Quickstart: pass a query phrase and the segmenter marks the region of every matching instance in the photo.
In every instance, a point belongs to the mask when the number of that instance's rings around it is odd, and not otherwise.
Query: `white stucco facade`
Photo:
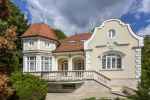
[[[86,54],[86,66],[89,70],[94,69],[92,70],[96,70],[103,74],[112,79],[112,86],[118,86],[122,84],[122,86],[127,86],[132,88],[136,88],[138,81],[139,79],[140,81],[141,71],[141,48],[143,45],[143,38],[137,35],[132,31],[130,26],[129,25],[124,23],[117,19],[111,19],[104,22],[103,23],[103,24],[98,27],[96,27],[92,36],[89,40],[86,41],[84,46]],[[105,56],[105,52],[120,53],[121,57],[121,64],[122,64],[120,69],[103,69],[102,62],[102,58],[104,54]],[[109,38],[108,33],[110,29],[116,30],[115,31],[115,35],[113,39],[111,38]]]
[[[112,90],[117,91],[115,90],[120,89],[125,86],[131,88],[136,89],[139,79],[140,81],[141,71],[141,49],[143,46],[143,38],[135,34],[132,30],[129,24],[126,24],[121,21],[117,19],[112,19],[105,21],[98,27],[96,27],[92,35],[89,39],[84,42],[84,51],[68,52],[53,52],[57,48],[57,44],[52,40],[43,38],[44,37],[33,37],[23,38],[23,72],[41,72],[41,73],[46,71],[50,72],[55,71],[73,71],[74,69],[78,70],[89,71],[94,71],[103,75],[101,76],[107,77],[111,80],[109,84]],[[30,67],[32,66],[33,68]]]

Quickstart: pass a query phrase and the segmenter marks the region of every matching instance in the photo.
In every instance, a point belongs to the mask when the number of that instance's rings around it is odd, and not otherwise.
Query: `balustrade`
[[[31,74],[39,76],[43,79],[44,79],[51,82],[54,81],[54,82],[61,81],[75,81],[90,80],[94,80],[101,84],[106,86],[109,87],[110,79],[98,72],[94,71],[77,70],[76,70],[74,71],[53,71],[37,72],[32,72]]]

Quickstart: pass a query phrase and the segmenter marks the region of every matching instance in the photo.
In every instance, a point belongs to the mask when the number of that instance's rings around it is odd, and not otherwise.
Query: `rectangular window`
[[[105,69],[106,69],[106,57],[103,57],[102,62],[102,68]]]
[[[111,68],[112,66],[112,68],[116,68],[116,57],[115,56],[111,58],[112,60],[111,59],[112,62]]]
[[[119,68],[120,70],[121,66],[121,60],[118,56],[117,61],[117,68]]]
[[[28,71],[31,72],[37,71],[36,70],[36,57],[34,56],[30,56],[28,57],[27,58],[27,63]]]
[[[29,46],[33,46],[34,44],[34,40],[29,40]]]
[[[104,55],[102,59],[102,68],[105,69],[121,69],[122,63],[121,65],[122,60],[121,62],[121,57],[118,55]]]
[[[47,41],[45,41],[45,46],[48,47],[50,46],[50,43]]]
[[[110,69],[111,65],[111,57],[107,56],[107,60],[106,63],[107,69]]]
[[[51,57],[48,57],[42,56],[42,71],[50,71],[52,67],[52,61]]]

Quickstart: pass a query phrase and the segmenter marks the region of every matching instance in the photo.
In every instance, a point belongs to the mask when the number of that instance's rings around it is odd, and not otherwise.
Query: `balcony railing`
[[[53,71],[37,72],[27,72],[32,74],[35,75],[40,76],[41,78],[46,80],[50,82],[66,81],[75,81],[90,80],[94,80],[101,84],[102,85],[103,85],[109,88],[110,86],[110,79],[107,77],[98,72],[94,71],[93,71],[78,70],[74,71]]]

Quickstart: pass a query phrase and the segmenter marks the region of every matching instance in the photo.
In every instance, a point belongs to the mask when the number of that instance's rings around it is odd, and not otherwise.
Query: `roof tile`
[[[60,42],[61,43],[59,47],[58,46],[54,52],[68,52],[79,51],[83,51],[84,49],[84,41],[89,39],[91,36],[91,34],[89,33],[79,33],[81,34],[76,34],[65,39]]]
[[[53,29],[50,28],[47,24],[39,23],[34,23],[36,24],[32,24],[28,29],[22,36],[22,37],[26,37],[39,36],[51,39],[57,40],[57,37]]]

